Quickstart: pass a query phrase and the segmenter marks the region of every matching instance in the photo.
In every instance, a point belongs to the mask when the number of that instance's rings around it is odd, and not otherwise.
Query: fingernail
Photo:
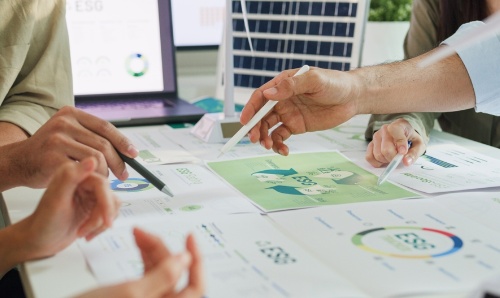
[[[136,156],[140,153],[139,152],[137,148],[133,145],[132,144],[128,147],[127,151],[130,155],[135,157]]]
[[[407,156],[407,161],[409,165],[412,165],[413,163],[413,157],[411,156]]]
[[[280,149],[279,151],[278,149],[278,153],[283,156],[284,156],[284,151]]]
[[[180,253],[178,257],[179,257],[179,262],[184,265],[188,265],[191,261],[191,256],[190,254],[186,252],[181,252],[183,253]]]
[[[263,139],[260,143],[262,147],[265,147],[265,143]]]
[[[271,88],[270,88],[264,91],[263,93],[264,93],[268,95],[272,95],[277,94],[278,91],[277,88],[273,87]]]
[[[404,154],[407,150],[408,148],[405,146],[400,146],[398,150],[398,152]]]

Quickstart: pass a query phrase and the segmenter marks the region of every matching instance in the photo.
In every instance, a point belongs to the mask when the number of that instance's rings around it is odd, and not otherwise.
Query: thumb
[[[403,163],[407,166],[409,166],[413,164],[418,158],[419,157],[425,153],[426,149],[426,145],[424,141],[423,141],[421,137],[417,138],[412,139],[412,144],[410,149],[409,149],[407,154],[404,156]]]
[[[137,281],[136,284],[135,289],[137,293],[142,294],[138,296],[158,297],[163,297],[168,293],[175,290],[175,287],[181,276],[188,268],[191,262],[190,254],[185,252],[180,254],[170,257],[156,264],[153,269],[145,273],[144,277]]]
[[[46,194],[48,194],[46,197],[54,198],[59,200],[61,197],[65,197],[72,196],[76,189],[78,185],[90,175],[96,168],[97,162],[94,158],[90,157],[85,159],[78,163],[76,162],[68,162],[59,168],[52,178],[47,189]]]

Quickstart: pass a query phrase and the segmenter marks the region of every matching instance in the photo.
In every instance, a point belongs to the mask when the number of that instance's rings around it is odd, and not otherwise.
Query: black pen
[[[164,182],[163,182],[136,160],[132,158],[130,158],[126,156],[117,150],[116,150],[121,159],[135,170],[147,180],[154,185],[157,189],[171,197],[173,197],[173,195],[169,188],[168,188]]]

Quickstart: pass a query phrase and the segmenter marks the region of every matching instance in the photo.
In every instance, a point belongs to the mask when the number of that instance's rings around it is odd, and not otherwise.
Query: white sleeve
[[[476,112],[481,112],[490,114],[500,116],[500,36],[496,35],[488,39],[478,42],[466,48],[457,51],[467,70],[473,86],[476,99]],[[444,41],[442,44],[453,43],[453,40],[457,39],[470,30],[481,26],[485,26],[484,22],[476,21],[462,25],[456,33]]]

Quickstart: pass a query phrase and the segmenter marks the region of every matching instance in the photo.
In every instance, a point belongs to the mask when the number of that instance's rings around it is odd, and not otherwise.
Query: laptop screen
[[[67,20],[70,43],[74,88],[75,95],[99,95],[162,92],[176,93],[175,70],[170,8],[169,0],[95,0],[91,1],[67,0]]]

